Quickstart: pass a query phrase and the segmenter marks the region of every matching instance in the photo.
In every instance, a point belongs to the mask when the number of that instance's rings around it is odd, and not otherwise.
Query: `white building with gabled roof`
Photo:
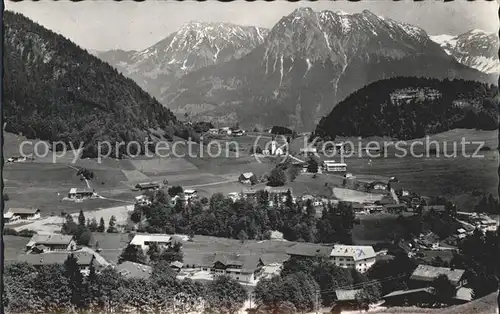
[[[352,268],[356,269],[359,273],[364,273],[375,263],[376,259],[376,254],[372,246],[339,245],[335,245],[332,250],[330,254],[330,260],[337,266],[345,268]]]

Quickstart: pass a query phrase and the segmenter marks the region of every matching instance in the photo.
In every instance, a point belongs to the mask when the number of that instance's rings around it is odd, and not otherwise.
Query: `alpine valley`
[[[189,23],[157,44],[140,52],[111,51],[98,53],[99,57],[109,62],[125,75],[130,77],[175,113],[226,123],[238,123],[244,127],[279,125],[309,131],[344,98],[366,85],[379,80],[402,76],[474,80],[491,83],[495,80],[492,69],[478,66],[460,56],[462,44],[453,47],[449,42],[439,44],[421,28],[378,16],[367,10],[353,14],[328,11],[316,12],[309,8],[299,8],[283,18],[269,30],[225,24],[201,23]],[[481,54],[488,49],[476,51]]]

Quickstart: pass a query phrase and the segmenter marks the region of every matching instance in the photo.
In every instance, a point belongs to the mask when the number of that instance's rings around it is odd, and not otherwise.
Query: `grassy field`
[[[354,244],[372,245],[389,241],[391,234],[402,234],[402,226],[397,221],[398,214],[396,215],[385,213],[377,213],[379,214],[363,215],[357,216],[360,220],[360,224],[354,226],[352,233]]]
[[[24,252],[26,245],[29,242],[30,238],[17,236],[5,235],[4,234],[3,239],[4,250],[3,255],[5,264],[11,263],[11,262],[15,261],[17,257],[20,253]]]

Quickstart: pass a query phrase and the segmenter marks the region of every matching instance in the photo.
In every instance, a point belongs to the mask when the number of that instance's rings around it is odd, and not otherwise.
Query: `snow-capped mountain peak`
[[[431,36],[431,39],[440,45],[447,53],[455,58],[459,62],[488,74],[497,74],[500,70],[500,62],[498,58],[499,40],[498,35],[494,33],[488,33],[482,30],[474,29],[456,36],[450,35],[441,35]]]

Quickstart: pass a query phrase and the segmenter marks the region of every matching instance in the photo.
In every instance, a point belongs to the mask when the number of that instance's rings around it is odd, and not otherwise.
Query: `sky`
[[[151,1],[139,2],[125,1],[121,2],[98,0],[77,2],[44,0],[35,2],[31,1],[14,2],[5,0],[5,9],[21,13],[45,27],[63,35],[85,49],[102,51],[111,49],[142,50],[154,44],[177,30],[188,21],[203,21],[222,22],[271,28],[284,16],[289,14],[298,7],[312,7],[315,11],[330,10],[340,10],[350,13],[357,13],[367,9],[378,15],[421,27],[430,35],[446,34],[457,35],[473,29],[479,29],[491,32],[497,32],[499,27],[498,16],[498,1],[477,0],[473,2],[458,0],[446,3],[440,0],[430,0],[419,2],[405,0],[397,2],[386,0],[367,0],[356,2],[322,0],[314,2],[303,1],[294,3],[281,0],[270,2],[259,1],[253,2],[238,1],[227,3],[212,1],[201,2]]]

